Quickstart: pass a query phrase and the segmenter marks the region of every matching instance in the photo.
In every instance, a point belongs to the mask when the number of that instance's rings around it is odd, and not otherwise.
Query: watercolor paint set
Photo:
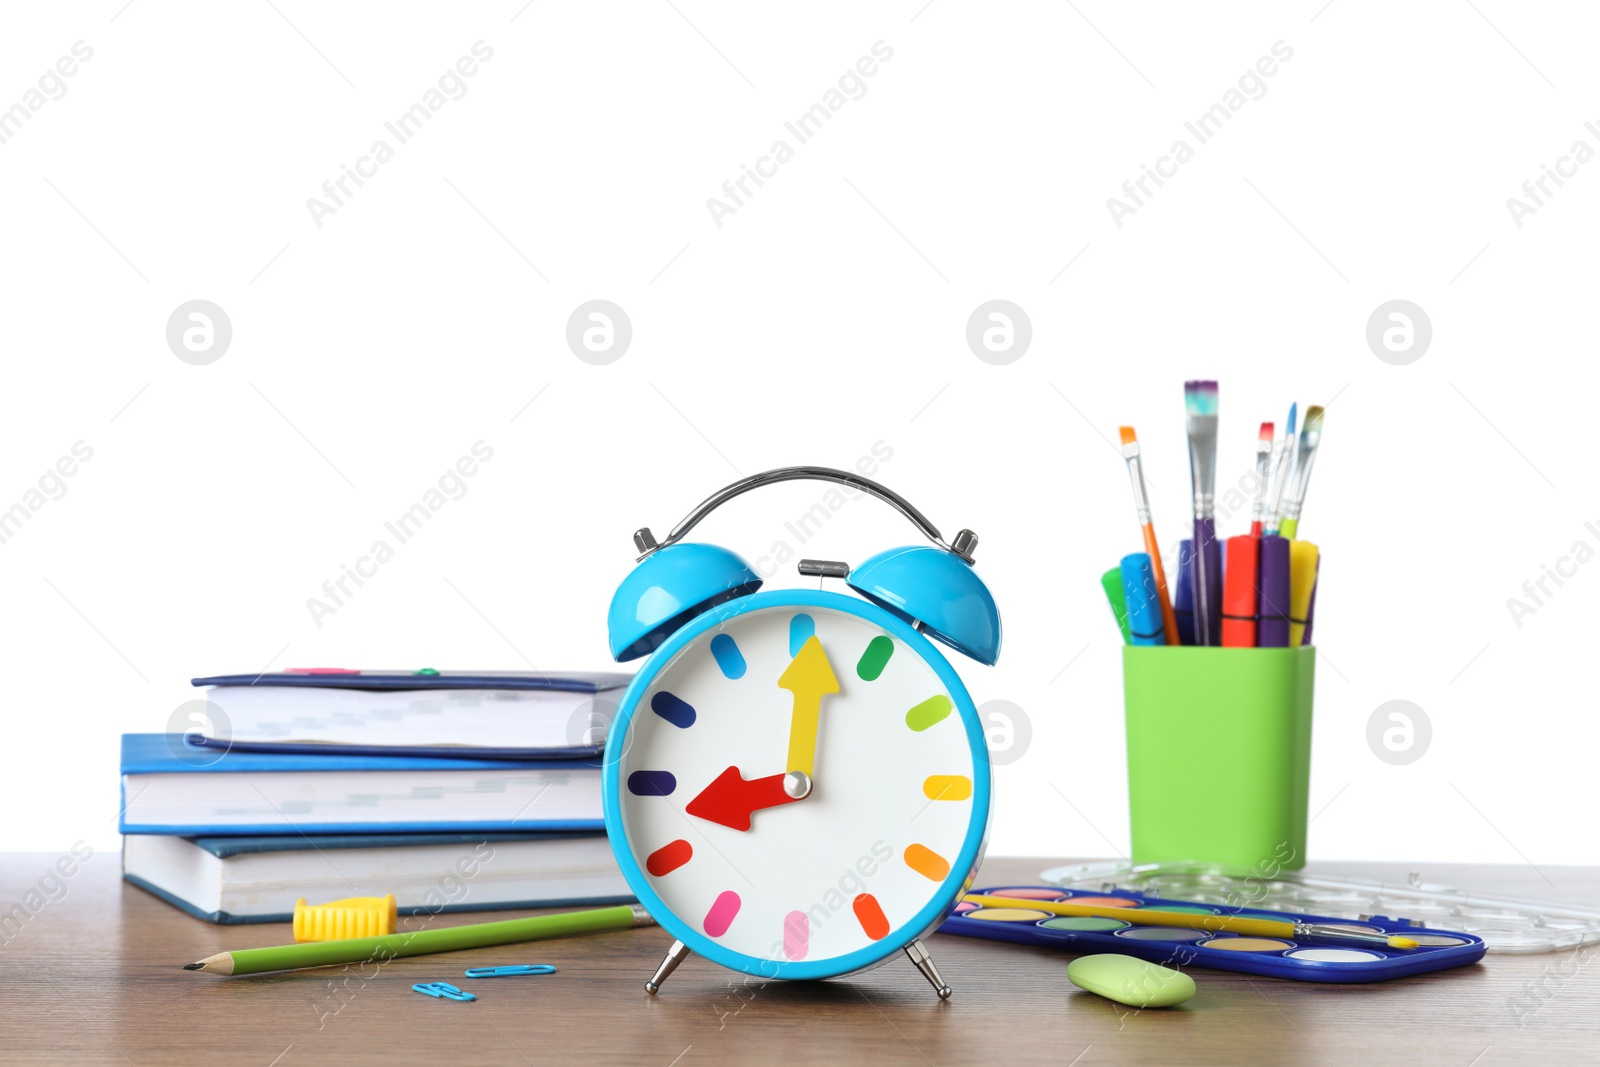
[[[940,933],[999,940],[1082,953],[1116,953],[1134,956],[1171,967],[1199,966],[1292,980],[1327,983],[1369,983],[1466,965],[1482,959],[1486,949],[1484,940],[1470,933],[1419,928],[1409,922],[1376,915],[1358,923],[1345,918],[1190,902],[1119,890],[1112,893],[1044,886],[979,889],[970,894],[1036,902],[1038,907],[990,907],[962,900],[940,927]],[[1098,916],[1062,916],[1043,909],[1055,904],[1069,904],[1091,909],[1157,909],[1203,916],[1249,918],[1332,927],[1342,933],[1371,937],[1376,943],[1355,945],[1331,938],[1269,937],[1151,925]],[[1381,944],[1384,935],[1399,935],[1419,943],[1417,948],[1395,949]]]
[[[1374,914],[1391,914],[1411,923],[1469,933],[1484,940],[1489,954],[1543,953],[1600,943],[1600,908],[1493,894],[1427,881],[1419,871],[1398,882],[1345,876],[1309,875],[1267,865],[1233,868],[1182,863],[1132,864],[1125,861],[1100,861],[1056,866],[1040,873],[1042,881],[1095,896],[1118,895],[1130,889],[1155,903],[1163,898],[1219,906],[1246,900],[1258,911],[1316,912],[1359,922]]]

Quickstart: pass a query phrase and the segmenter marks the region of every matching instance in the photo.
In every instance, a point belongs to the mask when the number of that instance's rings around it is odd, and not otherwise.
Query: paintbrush
[[[1297,410],[1297,403],[1292,403],[1288,415],[1285,435],[1274,448],[1273,478],[1269,504],[1265,520],[1265,533],[1275,536],[1278,532],[1279,518],[1285,489],[1289,480],[1294,456]]]
[[[1307,491],[1312,468],[1320,440],[1324,411],[1321,406],[1311,406],[1308,411],[1300,437],[1295,469],[1294,483],[1283,506],[1283,516],[1279,523],[1281,535],[1291,540],[1295,538],[1300,514]]]
[[[1367,933],[1340,925],[1298,922],[1250,917],[1161,911],[1158,903],[1147,909],[1081,905],[975,894],[966,894],[963,900],[981,907],[1027,909],[1058,915],[1117,919],[1137,925],[1172,927],[1255,936],[1375,945],[1402,950],[1420,948],[1420,942],[1411,937],[1381,933]]]
[[[1264,529],[1265,505],[1275,440],[1275,428],[1273,422],[1262,422],[1258,436],[1255,468],[1257,483],[1252,509],[1251,536],[1258,538],[1262,535]]]
[[[1218,422],[1218,390],[1216,381],[1192,381],[1184,383],[1194,512],[1194,575],[1195,643],[1201,647],[1220,644],[1222,567],[1219,547],[1215,539],[1214,507],[1215,475]]]
[[[1141,526],[1146,551],[1150,556],[1163,625],[1164,644],[1169,645],[1179,644],[1178,628],[1164,573],[1159,544],[1156,538],[1142,469],[1141,452],[1133,427],[1121,426],[1122,453],[1127,463],[1135,501],[1137,519]]]

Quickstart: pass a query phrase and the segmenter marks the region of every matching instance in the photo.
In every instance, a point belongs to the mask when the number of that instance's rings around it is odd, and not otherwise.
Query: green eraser
[[[1100,579],[1125,643],[1131,643],[1131,637],[1125,593],[1122,582],[1120,566],[1109,569]]]
[[[1193,979],[1180,971],[1155,964],[1131,956],[1116,954],[1098,954],[1080,957],[1068,965],[1068,979],[1080,988],[1126,1005],[1139,1008],[1172,1006],[1187,1001],[1195,995],[1196,988]]]

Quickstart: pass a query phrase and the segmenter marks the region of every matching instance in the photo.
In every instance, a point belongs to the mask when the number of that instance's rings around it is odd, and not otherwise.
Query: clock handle
[[[976,536],[966,530],[960,531],[952,543],[946,543],[938,529],[906,499],[879,483],[850,472],[825,467],[800,466],[773,469],[746,477],[723,488],[706,499],[672,529],[659,545],[646,527],[635,533],[635,544],[646,556],[656,549],[674,544],[715,509],[735,497],[758,487],[788,480],[815,480],[835,483],[866,492],[889,504],[915,525],[932,542],[970,562],[972,549],[976,546]]]

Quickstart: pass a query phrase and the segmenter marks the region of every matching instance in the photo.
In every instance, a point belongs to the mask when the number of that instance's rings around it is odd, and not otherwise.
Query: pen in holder
[[[1196,863],[1271,872],[1302,868],[1305,858],[1315,648],[1310,645],[1288,648],[1173,647],[1128,645],[1123,648],[1123,662],[1132,853],[1133,863]]]

